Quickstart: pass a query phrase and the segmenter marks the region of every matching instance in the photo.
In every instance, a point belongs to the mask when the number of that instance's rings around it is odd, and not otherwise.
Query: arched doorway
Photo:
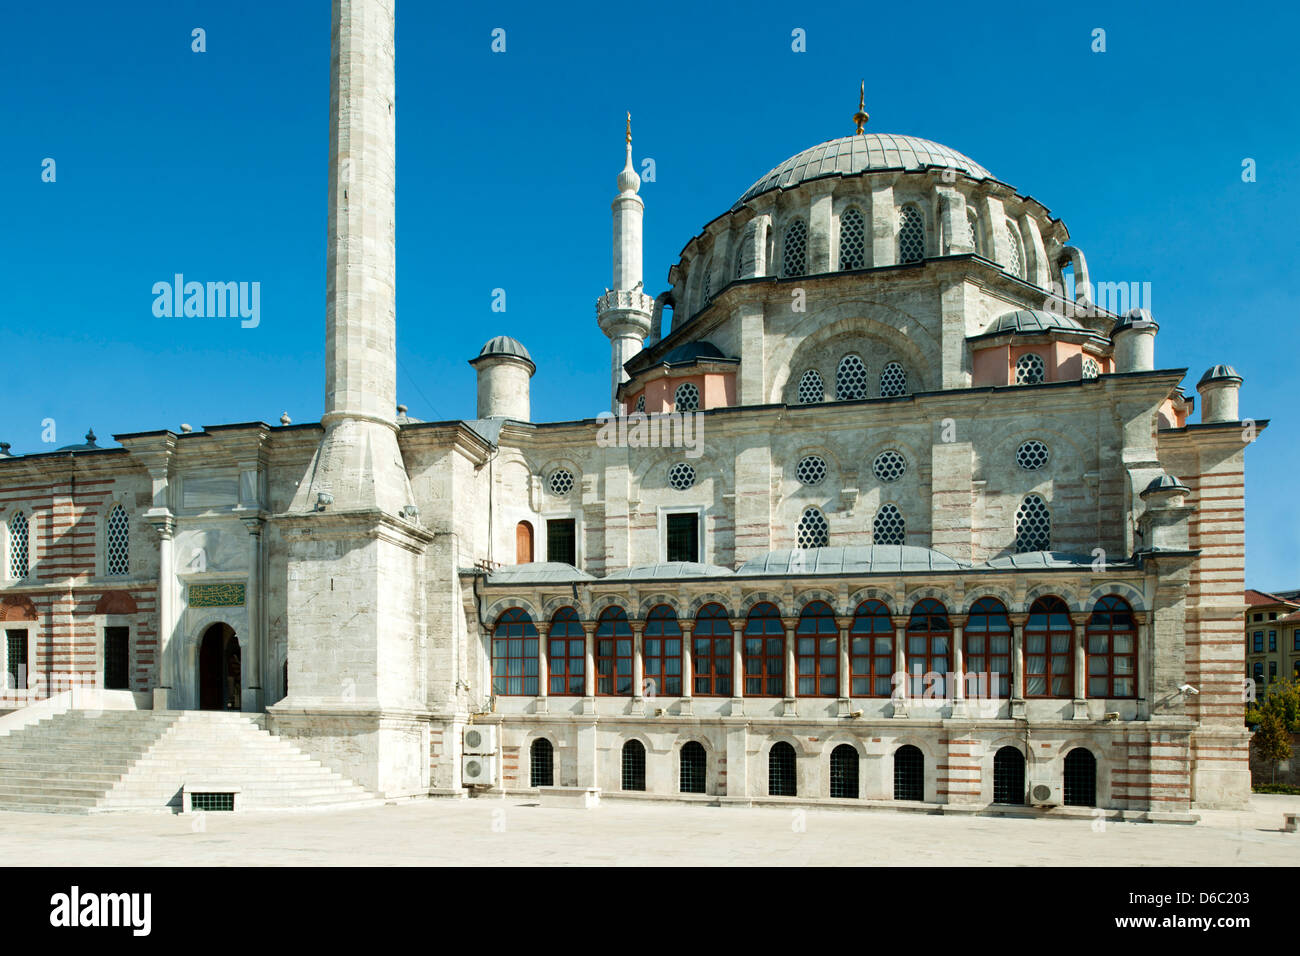
[[[896,750],[894,756],[894,799],[899,800],[920,801],[924,800],[924,755],[920,749],[912,745],[904,745]]]
[[[834,748],[830,757],[830,796],[834,798],[859,798],[859,753],[852,745],[842,744]]]
[[[241,651],[239,641],[231,627],[223,622],[213,625],[206,630],[201,641],[199,655],[199,704],[201,710],[240,710],[242,677],[241,668]]]
[[[523,564],[532,563],[534,559],[533,536],[533,527],[529,521],[520,521],[516,527],[516,564]]]
[[[689,741],[682,746],[680,753],[679,784],[681,793],[706,793],[706,776],[707,756],[703,747],[698,741]]]
[[[1082,806],[1087,807],[1096,806],[1096,759],[1091,752],[1083,748],[1075,748],[1068,753],[1064,762],[1064,805],[1069,806]]]
[[[1025,758],[1018,748],[1011,746],[1004,746],[997,751],[994,758],[993,802],[999,804],[1014,804],[1019,805],[1025,803]]]

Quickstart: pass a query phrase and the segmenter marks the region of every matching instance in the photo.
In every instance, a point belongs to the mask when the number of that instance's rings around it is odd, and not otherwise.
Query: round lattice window
[[[1038,495],[1032,494],[1026,496],[1021,503],[1016,514],[1016,553],[1050,550],[1051,521],[1049,509],[1043,499]]]
[[[899,262],[906,263],[922,260],[924,254],[924,228],[921,214],[915,207],[907,206],[900,211],[898,240]]]
[[[565,496],[571,491],[574,485],[574,479],[572,473],[566,469],[561,468],[553,471],[549,479],[548,485],[552,494],[558,496]]]
[[[882,370],[881,374],[880,393],[881,397],[890,397],[904,395],[907,389],[906,373],[902,365],[897,362],[888,362]]]
[[[785,237],[783,262],[785,276],[803,276],[806,271],[807,225],[803,220],[797,220],[788,227]]]
[[[877,455],[873,462],[873,472],[880,481],[891,482],[899,479],[906,472],[906,462],[904,457],[898,452],[894,450],[886,450]]]
[[[1016,375],[1015,384],[1020,385],[1038,384],[1045,381],[1045,363],[1041,356],[1031,353],[1020,356],[1016,364]]]
[[[106,531],[106,555],[107,573],[111,575],[125,575],[129,569],[129,549],[128,516],[122,505],[117,505],[111,511],[108,519]]]
[[[1084,358],[1082,370],[1082,377],[1086,380],[1097,379],[1101,372],[1099,364],[1092,357]]]
[[[840,222],[840,262],[839,266],[841,270],[853,270],[865,268],[865,230],[863,213],[855,207],[850,207],[842,214]]]
[[[689,489],[696,483],[696,473],[692,466],[682,461],[670,467],[668,478],[669,485],[677,490],[682,491]]]
[[[803,512],[797,528],[797,545],[801,550],[828,546],[828,525],[827,520],[822,512],[816,508],[808,508]]]
[[[685,383],[677,387],[674,397],[674,409],[679,412],[698,411],[700,398],[698,387],[692,383]]]
[[[635,411],[643,413],[645,412],[645,395],[639,395],[635,407]]]
[[[906,536],[905,522],[898,508],[892,504],[883,504],[877,512],[873,520],[873,540],[876,545],[904,545]]]
[[[836,391],[837,399],[842,401],[864,399],[868,397],[867,376],[867,369],[861,358],[855,354],[848,354],[841,359],[836,374]]]
[[[1034,470],[1044,467],[1048,462],[1050,453],[1047,445],[1039,440],[1030,440],[1023,443],[1018,449],[1016,455],[1017,464],[1023,469]]]
[[[825,400],[825,385],[820,373],[813,369],[809,369],[801,377],[798,388],[798,399],[801,404],[819,403]]]
[[[808,456],[803,458],[797,463],[796,476],[799,481],[806,485],[815,485],[819,483],[825,478],[827,470],[826,462],[820,456]]]

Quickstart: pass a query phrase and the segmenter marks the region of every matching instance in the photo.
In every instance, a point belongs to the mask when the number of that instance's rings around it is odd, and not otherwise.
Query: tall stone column
[[[179,700],[173,700],[175,685],[175,670],[173,640],[178,622],[174,546],[175,519],[171,514],[150,515],[148,520],[159,537],[159,571],[157,595],[158,630],[157,635],[157,683],[154,690],[153,710],[166,710],[179,705]]]
[[[686,714],[692,713],[693,705],[693,667],[692,646],[694,621],[687,620],[679,623],[682,633],[681,668],[682,672],[681,713]]]
[[[644,624],[641,620],[630,621],[630,626],[633,634],[632,687],[632,704],[634,713],[644,713],[645,682],[644,671]],[[657,698],[663,693],[664,688],[656,686],[651,693],[651,698]]]
[[[594,713],[596,688],[594,629],[594,624],[584,621],[583,626],[585,642],[584,647],[584,698],[583,709],[584,713]]]
[[[549,641],[549,637],[539,627],[538,656],[538,692],[535,703],[535,712],[544,713],[548,712],[549,680],[549,662],[547,650]]]
[[[953,624],[952,649],[953,672],[952,676],[953,686],[950,692],[950,696],[953,701],[952,717],[967,717],[967,709],[964,679],[965,668],[963,640],[963,625]]]
[[[837,618],[838,634],[838,709],[841,716],[846,716],[849,710],[851,693],[850,674],[850,639],[849,632],[852,622],[851,618]]]
[[[795,641],[798,618],[787,618],[782,620],[785,628],[784,701],[783,716],[796,716],[797,674]]]
[[[908,718],[907,702],[909,691],[906,658],[906,628],[908,617],[900,616],[893,619],[895,631],[894,652],[894,674],[892,680],[893,718]]]
[[[1027,614],[1009,615],[1013,630],[1011,661],[1012,665],[1012,676],[1010,690],[1010,716],[1014,718],[1023,718],[1025,714],[1024,685],[1024,627],[1027,621]]]
[[[743,716],[745,691],[744,682],[744,624],[733,625],[732,638],[732,692],[730,712],[732,716]],[[729,782],[729,793],[731,788]]]
[[[1073,694],[1073,717],[1077,720],[1087,719],[1086,690],[1087,673],[1086,675],[1085,629],[1083,624],[1075,623],[1073,627],[1073,653],[1074,657]]]
[[[241,696],[242,710],[259,713],[263,710],[265,697],[263,689],[270,672],[265,670],[264,658],[266,647],[264,612],[265,603],[262,598],[264,553],[263,542],[264,519],[258,517],[241,519],[249,534],[248,549],[249,570],[246,591],[246,609],[249,630],[242,660],[248,662],[250,672],[244,675],[243,680],[246,690]]]

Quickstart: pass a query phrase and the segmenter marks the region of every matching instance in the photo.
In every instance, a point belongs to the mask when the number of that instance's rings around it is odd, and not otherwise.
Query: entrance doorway
[[[232,710],[237,711],[241,709],[241,653],[239,641],[231,627],[225,624],[214,624],[205,631],[200,647],[199,666],[200,710]]]

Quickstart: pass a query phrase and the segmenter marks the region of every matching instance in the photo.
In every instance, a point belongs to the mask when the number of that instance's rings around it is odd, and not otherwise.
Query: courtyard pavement
[[[541,808],[525,798],[438,799],[356,810],[203,815],[123,814],[80,816],[0,812],[0,857],[11,865],[109,866],[444,865],[748,866],[781,865],[883,866],[982,865],[1158,866],[1295,865],[1300,862],[1300,835],[1281,832],[1283,812],[1300,812],[1300,796],[1255,795],[1249,811],[1202,811],[1197,825],[1099,822],[1086,819],[1056,820],[931,815],[890,811],[774,808],[723,808],[648,802],[606,801],[594,810]]]

